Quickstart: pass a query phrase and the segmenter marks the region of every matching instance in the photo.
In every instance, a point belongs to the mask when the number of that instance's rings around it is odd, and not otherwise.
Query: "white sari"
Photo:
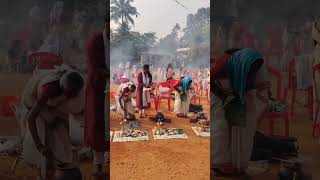
[[[175,98],[174,109],[174,113],[178,114],[182,114],[186,116],[188,115],[189,111],[189,109],[191,101],[193,94],[192,96],[191,90],[195,89],[194,88],[194,84],[192,83],[191,83],[190,88],[191,89],[187,91],[187,100],[185,101],[181,101],[181,100],[180,96],[178,92],[175,93]]]
[[[121,105],[125,108],[128,113],[133,113],[133,109],[132,102],[131,98],[132,98],[130,94],[129,96],[129,93],[124,96],[121,100],[120,102],[120,97],[124,89],[128,87],[129,83],[124,83],[119,86],[117,94],[115,98],[116,99],[117,107],[117,113],[121,114],[123,117],[125,116],[124,111],[121,107]]]
[[[48,128],[47,124],[53,123],[56,117],[60,117],[56,112],[61,112],[65,114],[75,114],[79,113],[83,109],[84,103],[84,99],[80,97],[81,95],[78,97],[70,99],[66,99],[62,96],[54,99],[50,99],[46,104],[51,107],[50,109],[46,108],[42,109],[39,115],[36,119],[36,123],[38,131],[38,134],[42,144],[49,146],[57,160],[66,163],[73,163],[72,146],[70,140],[68,128],[61,123],[57,123],[57,127],[53,128]],[[22,97],[22,101],[19,105],[19,110],[21,114],[21,119],[19,119],[21,127],[22,136],[23,144],[23,150],[22,154],[26,162],[33,164],[42,169],[43,174],[45,173],[46,165],[46,159],[37,149],[35,145],[32,137],[28,127],[28,123],[26,120],[29,112],[36,100],[34,94],[40,92],[40,89],[44,84],[58,80],[60,76],[60,71],[55,69],[53,70],[49,70],[46,72],[42,72],[34,73],[33,75],[27,84]],[[66,124],[68,123],[68,119],[61,117],[62,119],[66,120]]]
[[[144,107],[147,107],[149,103],[151,103],[150,91],[148,89],[144,88],[143,87],[142,98],[142,102]],[[143,84],[148,85],[152,84],[151,83],[149,78],[147,74],[146,76],[143,72],[142,74]]]
[[[256,131],[258,119],[267,106],[268,105],[257,99],[257,90],[251,90],[246,93],[247,115],[247,121],[246,119],[247,126],[244,128],[234,127],[230,127],[225,117],[222,101],[215,96],[211,99],[213,104],[211,104],[213,109],[212,116],[213,117],[211,125],[211,138],[212,149],[211,154],[213,158],[213,164],[217,166],[231,163],[235,168],[242,169],[247,167],[249,161],[250,161],[253,145],[254,136]],[[262,66],[257,75],[257,80],[265,81],[267,77],[265,73],[266,71],[265,66]],[[225,90],[231,90],[230,85],[228,80],[221,80],[220,82]],[[267,96],[266,91],[261,95]]]

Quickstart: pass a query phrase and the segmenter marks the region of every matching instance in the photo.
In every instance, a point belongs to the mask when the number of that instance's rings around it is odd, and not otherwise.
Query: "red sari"
[[[228,76],[225,74],[227,73],[225,68],[231,56],[230,55],[225,53],[222,57],[217,60],[211,59],[211,70],[210,74],[212,79],[214,80]]]
[[[148,107],[143,105],[143,98],[142,100],[143,92],[143,85],[144,87],[143,79],[142,74],[143,76],[143,72],[140,72],[137,77],[137,87],[136,104],[137,108],[141,109],[145,109]],[[152,76],[150,72],[148,74],[149,80],[149,84],[152,84]]]
[[[102,31],[93,35],[90,39],[87,45],[87,53],[88,61],[87,59],[88,71],[86,89],[85,115],[84,140],[86,146],[90,147],[94,150],[98,152],[103,152],[105,149],[105,102],[105,91],[107,78],[101,77],[96,73],[98,69],[102,68],[106,69],[104,40]]]

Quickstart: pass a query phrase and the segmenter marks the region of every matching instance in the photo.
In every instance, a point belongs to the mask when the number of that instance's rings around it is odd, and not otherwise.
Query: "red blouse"
[[[211,76],[213,79],[217,79],[221,78],[226,77],[226,72],[225,67],[229,60],[231,56],[229,54],[225,54],[220,58],[218,59],[220,60],[216,60],[212,59],[211,62],[211,73],[210,71]]]
[[[42,85],[41,90],[39,95],[37,95],[37,103],[44,104],[48,101],[48,99],[60,96],[63,94],[63,91],[61,87],[60,88],[59,80],[51,82]]]

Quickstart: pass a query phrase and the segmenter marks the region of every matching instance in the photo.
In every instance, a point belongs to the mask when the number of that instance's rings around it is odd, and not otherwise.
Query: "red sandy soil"
[[[9,174],[10,170],[15,158],[11,157],[6,157],[0,156],[0,180],[36,180],[37,170],[33,169],[23,162],[18,163],[16,170],[14,174]],[[0,82],[1,86],[0,91],[0,96],[4,96],[8,95],[19,96],[23,90],[24,87],[30,75],[18,74],[0,74]],[[18,126],[16,121],[14,117],[5,118],[0,116],[0,136],[13,136],[18,135]],[[92,166],[91,162],[81,162],[80,167],[82,172],[83,180],[94,180],[98,179],[91,176],[92,169],[91,171]],[[100,179],[104,180],[105,178]]]
[[[149,140],[145,141],[118,143],[111,143],[111,154],[110,175],[112,180],[125,180],[129,179],[140,180],[167,180],[171,179],[178,180],[210,180],[210,138],[199,137],[195,136],[191,128],[192,126],[188,119],[177,119],[173,112],[173,105],[174,101],[171,101],[171,113],[167,107],[167,101],[163,101],[161,105],[160,111],[164,113],[166,117],[171,118],[172,123],[164,125],[167,127],[175,127],[184,129],[189,139],[184,139],[154,140],[151,131],[155,124],[149,121],[149,117],[155,115],[154,104],[152,102],[152,108],[147,111],[148,117],[141,120],[142,128],[147,129],[148,131]],[[111,115],[110,124],[111,130],[119,130],[120,128],[119,119],[115,116]],[[201,102],[206,112],[209,112],[209,105],[204,97]],[[110,103],[114,104],[114,101]]]

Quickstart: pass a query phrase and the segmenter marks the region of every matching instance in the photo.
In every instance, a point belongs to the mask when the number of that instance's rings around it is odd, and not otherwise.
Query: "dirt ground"
[[[171,101],[171,111],[168,111],[167,105],[167,101],[162,101],[159,111],[163,112],[167,118],[171,118],[172,123],[166,124],[165,127],[175,127],[184,129],[189,139],[154,140],[151,131],[155,124],[151,122],[148,117],[141,119],[142,127],[148,131],[149,140],[145,141],[118,143],[111,143],[111,154],[110,175],[112,180],[167,180],[171,179],[178,180],[210,180],[210,138],[199,137],[195,136],[191,128],[192,126],[188,119],[177,119],[173,112],[173,105],[174,101]],[[119,121],[116,116],[112,116],[110,120],[110,130],[119,130],[120,126]],[[200,100],[206,112],[209,112],[209,105],[205,98]],[[148,116],[153,116],[157,113],[154,108],[154,103],[152,103],[152,108],[146,112]],[[114,100],[110,103],[114,104]]]
[[[15,159],[16,158],[10,157],[6,157],[0,156],[0,180],[36,180],[37,171],[26,164],[22,160],[17,166],[14,174],[9,173]],[[2,84],[0,90],[0,96],[11,95],[16,96],[20,95],[26,83],[30,76],[31,75],[19,74],[0,74],[0,83]],[[18,127],[17,122],[14,117],[0,117],[0,136],[13,136],[18,135]],[[93,178],[91,175],[92,169],[91,171],[92,166],[91,162],[81,162],[80,167],[82,172],[83,180],[98,180],[98,178]],[[105,180],[105,177],[101,179],[101,180]]]

